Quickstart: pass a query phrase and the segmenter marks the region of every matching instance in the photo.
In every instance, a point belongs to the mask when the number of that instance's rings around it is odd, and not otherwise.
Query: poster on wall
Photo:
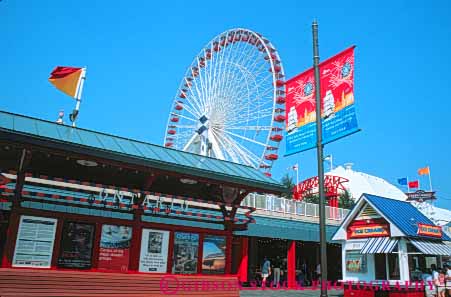
[[[64,222],[60,251],[60,255],[58,259],[58,266],[66,268],[87,269],[91,268],[92,264],[92,254],[93,242],[95,226],[91,224],[72,222]]]
[[[359,131],[357,124],[356,114],[354,104],[354,46],[319,64],[320,73],[322,129],[322,137],[323,145],[348,135]],[[286,155],[288,155],[308,150],[316,146],[316,112],[315,89],[314,70],[312,68],[285,82],[286,92]]]
[[[199,234],[179,232],[175,232],[174,237],[174,248],[173,269],[173,273],[180,274],[193,274],[197,273],[198,254],[199,246]]]
[[[225,259],[226,241],[226,237],[224,236],[205,235],[203,242],[202,268],[202,273],[207,274],[220,274],[225,272]]]
[[[56,219],[28,216],[21,216],[12,265],[14,267],[31,267],[50,268],[55,237],[57,221]]]
[[[168,250],[169,238],[169,231],[156,230],[152,229],[143,229],[142,236],[139,269],[140,272],[147,272],[166,273],[167,271]]]
[[[346,253],[346,257],[345,261],[346,265],[346,271],[349,272],[362,273],[366,273],[367,270],[366,255],[358,253],[360,252],[358,251],[347,251]]]
[[[132,227],[126,226],[122,226],[103,224],[100,243],[98,267],[99,270],[107,270],[120,271],[124,272],[128,271],[129,265],[130,250],[132,234]]]

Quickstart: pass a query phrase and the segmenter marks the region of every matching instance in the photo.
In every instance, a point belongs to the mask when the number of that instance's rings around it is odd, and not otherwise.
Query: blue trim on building
[[[429,238],[434,239],[434,237],[420,236],[417,234],[418,228],[418,223],[430,225],[435,225],[432,221],[410,203],[368,194],[363,194],[363,197],[379,211],[392,223],[397,227],[408,237]],[[445,233],[443,233],[442,240],[448,241],[451,240]]]

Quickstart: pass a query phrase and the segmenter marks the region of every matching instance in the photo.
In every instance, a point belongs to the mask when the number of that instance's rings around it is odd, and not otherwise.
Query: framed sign
[[[21,216],[12,265],[14,267],[31,267],[50,268],[53,251],[57,221],[57,219],[39,217],[29,216]]]
[[[173,273],[178,274],[193,274],[197,273],[198,254],[199,248],[199,234],[193,233],[175,232],[174,239],[174,244]]]
[[[122,226],[103,224],[100,243],[98,267],[101,270],[110,270],[126,272],[129,266],[130,249],[132,234],[132,227],[126,226]]]
[[[167,271],[168,252],[169,236],[169,231],[156,230],[152,229],[143,229],[142,236],[139,269],[140,272],[145,272],[166,273]]]
[[[220,274],[225,272],[225,258],[226,240],[226,236],[205,235],[203,242],[202,267],[202,273],[209,274]]]
[[[95,225],[75,222],[65,222],[63,229],[59,258],[58,259],[58,266],[65,268],[90,269],[92,265],[92,253]]]
[[[357,251],[346,251],[346,256],[345,260],[346,270],[347,272],[362,273],[366,273],[367,269],[367,255],[361,254]]]

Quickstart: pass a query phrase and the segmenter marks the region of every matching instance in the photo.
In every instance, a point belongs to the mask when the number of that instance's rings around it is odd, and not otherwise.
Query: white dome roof
[[[341,167],[343,166],[339,166],[334,169],[326,173],[326,175],[333,175],[342,177],[347,179],[350,181],[342,184],[347,188],[351,195],[355,200],[359,199],[363,193],[371,194],[403,201],[407,199],[407,196],[399,189],[393,185],[381,178],[364,173],[352,170],[351,166]]]

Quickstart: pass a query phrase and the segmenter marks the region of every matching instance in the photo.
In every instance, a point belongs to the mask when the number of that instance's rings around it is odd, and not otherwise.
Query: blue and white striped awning
[[[379,237],[377,238],[372,238],[368,239],[361,249],[360,253],[363,254],[372,254],[391,253],[394,249],[398,243],[398,239],[396,239],[388,237]]]
[[[410,239],[410,241],[418,250],[424,254],[430,255],[434,255],[451,256],[451,247],[447,245],[441,241],[436,241],[421,239]]]

